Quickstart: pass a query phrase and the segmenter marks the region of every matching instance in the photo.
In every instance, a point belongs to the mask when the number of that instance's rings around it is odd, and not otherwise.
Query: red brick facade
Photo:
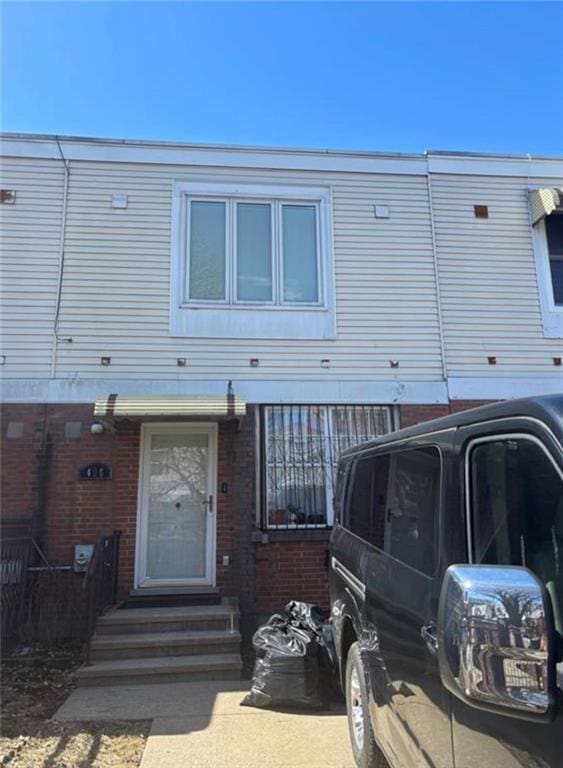
[[[122,532],[119,569],[119,590],[123,597],[133,588],[135,555],[140,438],[140,422],[119,421],[114,432],[106,431],[100,435],[91,435],[92,409],[91,405],[9,405],[2,410],[2,508],[4,517],[32,517],[37,538],[49,561],[58,565],[71,565],[75,543],[93,543],[102,535],[118,530]],[[254,409],[250,407],[248,416],[239,423],[233,420],[219,422],[218,454],[217,545],[217,584],[222,595],[238,597],[244,613],[253,615],[278,609],[293,598],[328,605],[328,536],[322,532],[269,532],[265,542],[256,526]],[[447,405],[405,405],[400,407],[401,426],[407,426],[482,404],[474,401],[457,401]],[[111,480],[97,481],[79,480],[80,467],[94,461],[109,464],[114,472]],[[222,564],[224,555],[229,555],[229,565]]]

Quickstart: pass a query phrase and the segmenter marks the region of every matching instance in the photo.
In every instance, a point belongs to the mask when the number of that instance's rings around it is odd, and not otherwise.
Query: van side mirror
[[[438,616],[438,652],[441,681],[448,690],[466,703],[477,708],[527,719],[552,720],[556,703],[555,662],[555,632],[550,601],[543,584],[528,570],[522,567],[478,565],[452,565],[446,571],[442,585]]]

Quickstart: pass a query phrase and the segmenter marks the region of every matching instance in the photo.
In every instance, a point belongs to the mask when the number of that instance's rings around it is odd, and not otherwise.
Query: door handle
[[[208,507],[208,511],[213,514],[213,496],[210,494],[207,500],[202,502],[204,506]]]
[[[420,632],[421,636],[425,643],[428,649],[432,654],[436,654],[438,649],[437,630],[435,623],[432,621],[427,624],[422,626]]]

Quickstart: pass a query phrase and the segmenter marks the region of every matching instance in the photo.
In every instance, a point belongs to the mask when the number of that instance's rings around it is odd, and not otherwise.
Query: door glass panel
[[[237,298],[242,301],[272,301],[272,255],[271,232],[271,208],[270,204],[240,203],[236,206],[237,212]]]
[[[207,506],[206,508],[209,457],[208,438],[207,434],[153,434],[151,438],[148,494],[147,577],[151,579],[205,579],[206,570]]]
[[[317,262],[316,206],[293,205],[282,205],[283,249],[283,301],[291,302],[315,303],[319,300],[318,285]]]
[[[226,267],[225,242],[226,226],[225,222],[226,214],[226,207],[224,202],[192,201],[190,205],[189,275],[189,298],[199,300],[225,300],[225,273]]]

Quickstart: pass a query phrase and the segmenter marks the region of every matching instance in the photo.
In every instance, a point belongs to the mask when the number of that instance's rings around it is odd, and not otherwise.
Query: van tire
[[[346,664],[345,688],[347,715],[351,745],[355,761],[358,768],[387,768],[388,764],[376,743],[374,737],[369,713],[367,684],[365,672],[361,657],[359,643],[355,641],[349,648]],[[358,732],[360,716],[363,723],[363,736]]]

